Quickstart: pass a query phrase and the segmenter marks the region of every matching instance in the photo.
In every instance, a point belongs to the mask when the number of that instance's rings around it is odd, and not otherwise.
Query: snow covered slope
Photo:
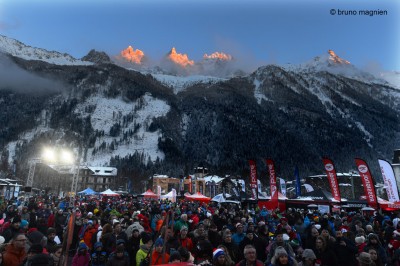
[[[69,55],[65,53],[64,54],[54,51],[48,51],[44,49],[40,48],[36,48],[28,46],[14,39],[9,38],[5,36],[0,35],[0,52],[5,53],[28,60],[38,60],[47,62],[52,64],[61,65],[92,65],[93,63],[76,59]]]
[[[216,82],[227,80],[227,79],[217,77],[209,76],[203,76],[199,75],[189,76],[181,77],[183,76],[178,76],[163,74],[152,74],[153,77],[159,81],[164,85],[173,88],[175,94],[180,93],[178,92],[182,91],[188,87],[192,86],[199,83],[218,83]]]

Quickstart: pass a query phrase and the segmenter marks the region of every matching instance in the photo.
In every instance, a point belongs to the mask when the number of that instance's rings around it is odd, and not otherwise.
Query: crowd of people
[[[0,266],[41,265],[106,266],[138,266],[171,264],[180,265],[205,265],[226,266],[271,265],[368,266],[400,266],[400,214],[392,213],[354,211],[350,212],[324,213],[314,210],[289,208],[285,211],[271,210],[253,205],[223,204],[182,201],[175,202],[127,198],[77,198],[74,206],[69,206],[68,199],[60,199],[49,197],[27,199],[1,200],[0,209]]]

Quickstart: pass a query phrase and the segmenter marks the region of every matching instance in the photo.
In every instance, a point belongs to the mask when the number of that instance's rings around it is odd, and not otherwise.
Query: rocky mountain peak
[[[96,64],[111,63],[112,63],[110,58],[105,52],[93,50],[90,50],[88,54],[81,59],[84,61],[88,61]]]

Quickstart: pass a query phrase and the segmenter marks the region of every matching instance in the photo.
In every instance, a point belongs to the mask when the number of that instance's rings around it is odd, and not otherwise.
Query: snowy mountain
[[[183,76],[185,77],[163,74],[152,74],[153,77],[164,85],[172,88],[175,94],[179,93],[180,92],[189,87],[194,86],[198,84],[204,83],[205,84],[213,84],[221,81],[228,80],[225,78],[221,78],[210,76],[193,75],[189,76]]]
[[[327,53],[316,57],[312,60],[308,62],[302,64],[296,65],[289,65],[283,66],[285,69],[301,73],[307,73],[309,72],[314,73],[322,71],[326,71],[333,74],[342,76],[354,79],[361,81],[366,82],[376,83],[390,85],[385,79],[376,76],[372,74],[361,70],[357,68],[348,61],[340,57],[332,50],[328,50]]]
[[[12,39],[2,35],[0,35],[0,52],[6,53],[26,60],[38,60],[53,64],[60,65],[90,65],[93,63],[73,58],[73,57],[65,53],[64,54],[54,51],[48,51],[44,49],[31,47],[24,44],[14,39]]]
[[[292,176],[295,164],[299,167],[304,175],[321,173],[321,156],[331,157],[341,172],[354,168],[354,157],[360,157],[374,162],[378,158],[391,158],[393,148],[400,145],[400,91],[386,83],[378,82],[357,70],[346,61],[330,54],[298,67],[269,65],[261,67],[249,75],[229,78],[220,78],[209,76],[175,76],[163,73],[141,73],[109,63],[104,55],[93,52],[89,57],[96,64],[84,62],[80,64],[60,54],[26,46],[18,42],[2,39],[1,49],[8,54],[7,59],[0,57],[0,64],[8,64],[2,69],[17,70],[30,78],[28,83],[0,83],[0,119],[2,126],[0,133],[0,143],[2,150],[2,167],[17,163],[17,175],[26,176],[29,160],[39,156],[42,146],[55,144],[69,147],[77,153],[82,150],[82,162],[92,166],[117,166],[119,175],[140,179],[159,173],[175,176],[184,175],[200,164],[205,165],[216,174],[248,174],[247,159],[252,158],[258,160],[261,173],[265,172],[264,158],[269,157],[274,158],[281,176]],[[53,89],[43,90],[41,94],[31,88],[41,88],[44,84]],[[62,58],[71,64],[55,64]],[[371,168],[377,172],[377,166],[371,163]],[[45,55],[40,61],[39,54]]]

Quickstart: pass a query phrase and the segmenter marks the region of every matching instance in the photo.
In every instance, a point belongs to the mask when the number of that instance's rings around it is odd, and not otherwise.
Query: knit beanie
[[[157,238],[157,240],[155,242],[155,247],[162,246],[163,246],[164,242],[162,238]]]
[[[313,250],[311,249],[305,249],[303,252],[302,257],[308,259],[314,259],[312,260],[316,259],[316,256]]]
[[[357,236],[359,237],[355,237],[355,240],[356,244],[361,244],[365,242],[365,237],[363,236]]]
[[[222,249],[218,248],[220,249],[216,249],[213,253],[213,259],[216,260],[219,256],[224,255],[225,255],[225,253]]]
[[[87,249],[88,249],[87,245],[83,242],[82,241],[79,245],[79,246],[78,250]]]
[[[21,220],[20,227],[21,228],[23,228],[29,224],[27,220]]]
[[[275,249],[275,254],[274,252],[275,257],[279,257],[285,255],[283,256],[288,256],[287,252],[283,247],[279,246]]]

